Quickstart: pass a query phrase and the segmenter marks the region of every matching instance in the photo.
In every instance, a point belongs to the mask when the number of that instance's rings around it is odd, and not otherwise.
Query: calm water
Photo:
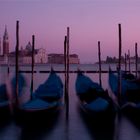
[[[63,107],[61,114],[59,114],[53,122],[44,124],[36,125],[36,122],[34,122],[33,126],[29,127],[24,127],[17,124],[13,121],[8,122],[0,126],[0,140],[52,140],[56,140],[60,139],[65,140],[78,140],[76,139],[83,140],[139,140],[140,138],[140,125],[124,116],[120,117],[117,116],[113,123],[102,124],[97,122],[95,124],[95,120],[88,122],[90,121],[86,118],[84,116],[80,110],[78,104],[78,100],[76,96],[75,95],[75,84],[76,74],[70,74],[70,82],[69,97],[70,101],[69,110],[69,119],[70,120],[66,121],[65,116],[65,108]],[[44,74],[36,73],[34,77],[34,89],[36,89],[40,83],[42,83],[47,79],[48,75],[49,74]],[[77,66],[78,67],[82,70],[98,70],[98,66],[96,65],[71,65],[70,68],[72,70],[77,70]],[[6,67],[1,67],[0,71],[1,69],[0,83],[4,83],[6,78]],[[103,74],[102,77],[103,86],[105,89],[108,88],[108,74]],[[46,65],[48,66],[36,66],[35,69],[36,71],[43,70],[48,70],[50,69],[50,65]],[[86,74],[95,81],[98,82],[98,74]],[[55,70],[62,70],[65,68],[61,65],[55,65],[53,66]],[[30,74],[24,74],[26,77],[28,85],[29,88],[30,86]],[[22,70],[29,70],[31,69],[28,65],[27,67],[23,66],[19,68]],[[10,77],[12,77],[14,71],[14,67],[10,67]],[[27,93],[23,101],[28,100],[29,96],[29,92],[25,92]],[[103,70],[108,70],[108,65],[103,65]],[[64,76],[63,74],[59,74],[63,81],[64,83]],[[116,65],[112,65],[112,68],[115,69]],[[28,91],[28,87],[26,90]]]

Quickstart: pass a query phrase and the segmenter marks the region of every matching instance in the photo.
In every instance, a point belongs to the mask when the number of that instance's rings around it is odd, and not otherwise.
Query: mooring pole
[[[130,59],[130,50],[128,50],[128,55],[129,67],[129,74],[131,72]]]
[[[119,57],[118,70],[118,101],[120,105],[121,103],[121,56],[122,48],[122,44],[121,31],[121,24],[118,24],[119,32]]]
[[[138,67],[138,58],[137,47],[137,43],[135,43],[135,65],[136,77],[137,79]]]
[[[31,86],[30,99],[32,100],[33,86],[33,84],[34,80],[33,82],[34,78],[34,53],[35,41],[35,37],[36,36],[32,35],[32,68],[31,81]]]
[[[67,32],[66,45],[66,49],[67,47],[66,51],[66,55],[67,61],[66,59],[67,63],[66,62],[67,66],[67,94],[66,99],[67,97],[66,101],[67,99],[66,106],[66,115],[68,119],[69,109],[69,34],[70,30],[69,32],[69,27],[67,27]]]
[[[65,89],[64,94],[65,92],[64,97],[66,108],[66,119],[68,116],[68,88],[67,83],[68,85],[67,81],[68,83],[67,78],[67,36],[65,36],[64,43],[64,60],[65,74],[65,87],[64,91]]]
[[[125,65],[125,72],[127,72],[127,56],[125,52],[125,63],[124,61]]]
[[[19,69],[18,64],[19,66],[18,62],[18,58],[19,48],[19,21],[17,21],[16,24],[16,63],[15,61],[16,65],[15,73],[16,79],[16,104],[18,105],[19,104],[18,101],[18,75]]]
[[[65,35],[64,42],[64,64],[65,78],[65,87],[64,92],[65,94],[64,97],[66,103],[67,96],[66,98],[67,94],[67,64],[66,51],[66,46],[67,48],[66,43],[67,37]]]
[[[100,41],[98,41],[98,53],[99,65],[99,82],[100,86],[102,86],[101,75],[101,56],[100,45]]]

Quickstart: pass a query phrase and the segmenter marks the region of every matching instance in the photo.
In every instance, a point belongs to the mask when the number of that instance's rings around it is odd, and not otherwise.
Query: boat
[[[18,107],[17,109],[18,119],[19,117],[23,119],[24,118],[25,120],[29,120],[41,118],[45,118],[54,114],[58,112],[62,106],[63,87],[63,86],[62,82],[60,78],[57,74],[56,74],[54,70],[51,70],[50,74],[47,80],[36,89],[35,92],[32,93],[31,98],[30,100],[24,103],[19,106]]]
[[[33,94],[33,98],[38,98],[48,102],[56,101],[60,101],[58,100],[62,99],[63,93],[63,84],[61,79],[60,78],[52,68],[49,76],[47,80],[37,88]]]
[[[27,82],[25,76],[21,73],[19,73],[18,76],[18,82],[17,80],[18,84],[18,98],[23,95],[23,92],[24,88],[28,87],[27,86]],[[16,76],[14,76],[11,80],[11,88],[12,94],[14,97],[15,99],[16,93]]]
[[[121,110],[126,113],[130,113],[131,114],[138,111],[139,110],[140,112],[140,81],[135,78],[134,75],[130,74],[128,74],[124,72],[121,71],[120,74],[121,72],[121,91],[120,100],[119,102],[118,95],[118,75],[113,73],[113,72],[110,67],[109,72],[109,82],[110,88],[112,92],[115,96],[118,101],[118,106],[119,104],[120,110]]]
[[[4,118],[9,116],[10,114],[10,101],[9,100],[7,88],[5,83],[1,85],[0,86],[0,111],[1,117],[5,117]]]
[[[0,85],[0,113],[1,117],[6,118],[6,119],[11,117],[13,115],[14,109],[16,102],[15,82],[15,78],[14,76],[10,82],[9,78],[5,80],[7,81],[6,82]],[[20,96],[23,95],[22,92],[26,84],[26,80],[24,76],[21,74],[20,73],[18,79],[19,83],[19,87],[18,90],[19,94],[18,98],[22,97]]]
[[[0,85],[0,112],[1,116],[5,117],[3,118],[8,117],[8,119],[10,115],[11,116],[13,112],[13,108],[16,100],[15,83],[15,78],[14,76],[10,82],[9,76],[9,72],[6,79],[6,82]],[[22,93],[21,92],[26,84],[25,84],[26,82],[25,77],[21,74],[20,73],[18,78],[19,84],[19,93]],[[18,94],[20,95],[22,94],[20,94]],[[9,67],[8,68],[9,70]]]
[[[104,116],[104,118],[106,117],[110,117],[114,116],[117,108],[116,109],[115,105],[109,96],[107,91],[106,91],[97,83],[92,81],[89,77],[85,75],[80,71],[79,71],[77,75],[76,84],[76,94],[78,97],[80,101],[80,105],[83,111],[89,114],[98,118],[99,116],[99,118]]]

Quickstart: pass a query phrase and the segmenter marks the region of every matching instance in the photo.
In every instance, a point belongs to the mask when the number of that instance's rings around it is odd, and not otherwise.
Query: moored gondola
[[[62,106],[63,87],[63,86],[62,82],[59,76],[52,70],[50,73],[49,78],[41,85],[36,89],[34,93],[31,94],[32,98],[28,101],[22,104],[17,107],[17,111],[16,111],[18,118],[20,118],[26,120],[30,120],[41,118],[45,118],[53,115],[59,111]]]
[[[10,101],[8,96],[8,92],[7,89],[6,84],[2,84],[0,87],[0,114],[1,118],[4,117],[2,118],[9,117],[10,113]]]
[[[80,104],[83,110],[87,113],[93,116],[98,118],[99,117],[103,117],[104,115],[104,119],[106,116],[107,118],[110,117],[114,116],[116,112],[116,108],[115,105],[109,96],[107,91],[106,91],[97,83],[93,82],[90,78],[86,76],[81,72],[79,71],[77,75],[76,84],[76,93],[80,101]]]
[[[33,98],[38,98],[48,102],[57,101],[58,101],[62,98],[63,94],[63,84],[61,79],[60,78],[52,68],[51,67],[51,71],[49,76],[47,80],[37,88],[33,94]]]
[[[127,75],[126,73],[122,72],[121,73],[121,86],[120,88],[121,92],[120,99],[118,99],[118,75],[113,73],[111,69],[109,69],[109,82],[110,88],[112,92],[115,96],[118,101],[118,105],[119,105],[121,110],[126,113],[128,113],[132,115],[134,114],[132,113],[137,113],[137,115],[140,114],[140,84],[139,80],[138,80],[133,76],[129,74]]]
[[[13,113],[13,109],[16,101],[15,86],[15,78],[14,76],[10,82],[9,75],[9,73],[8,73],[5,83],[1,84],[0,87],[0,113],[1,117],[6,118],[8,117],[9,119]],[[25,78],[21,73],[18,78],[19,86],[19,94],[18,99],[21,95],[21,93],[26,84],[26,82]]]

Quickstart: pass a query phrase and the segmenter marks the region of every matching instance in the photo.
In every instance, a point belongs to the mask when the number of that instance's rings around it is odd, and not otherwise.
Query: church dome
[[[31,51],[32,51],[32,47],[30,42],[28,42],[28,44],[26,46],[26,50]]]

